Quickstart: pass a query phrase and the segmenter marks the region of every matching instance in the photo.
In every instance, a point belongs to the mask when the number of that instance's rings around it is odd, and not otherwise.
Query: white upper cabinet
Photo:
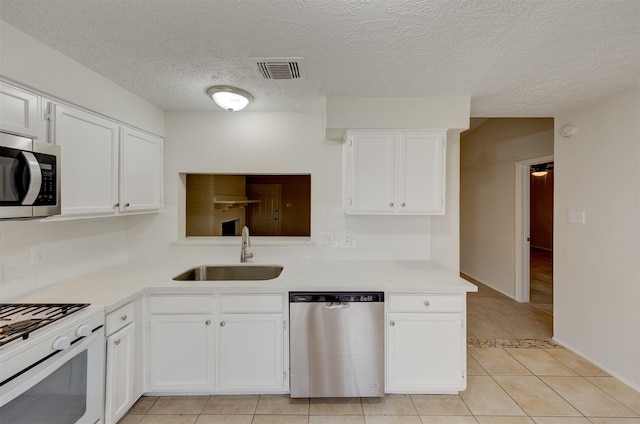
[[[444,214],[446,130],[353,130],[347,132],[344,148],[345,203],[347,214],[380,215],[435,215]]]
[[[127,127],[122,127],[121,148],[120,199],[120,211],[132,212],[134,211],[159,209],[162,205],[162,139],[158,137]]]
[[[1,130],[39,139],[39,141],[46,141],[46,134],[42,109],[41,98],[37,95],[0,81],[0,128]]]
[[[394,213],[397,195],[397,185],[396,178],[397,170],[395,134],[388,132],[356,132],[348,134],[345,146],[345,175],[347,179],[347,212],[352,213]]]
[[[61,147],[61,191],[63,215],[94,214],[115,214],[118,209],[118,171],[119,125],[111,120],[77,109],[54,103],[53,108],[52,134],[54,143]]]
[[[107,118],[69,106],[60,104],[53,104],[53,119],[51,125],[54,143],[61,146],[61,160],[62,164],[61,177],[62,215],[112,215],[120,213],[138,213],[146,211],[156,211],[162,207],[162,139],[144,132],[123,126]]]

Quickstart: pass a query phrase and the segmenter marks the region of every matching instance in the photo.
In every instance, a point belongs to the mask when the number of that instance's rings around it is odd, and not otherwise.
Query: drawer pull
[[[227,324],[223,321],[221,323],[220,321],[220,326],[223,327]]]
[[[406,206],[404,202],[402,204],[401,202],[401,207],[405,207]]]
[[[393,201],[392,203],[391,201],[389,204],[389,207],[393,207],[394,205]]]
[[[205,325],[207,325],[207,326],[211,324],[211,320],[207,320],[206,322],[205,320]]]
[[[394,327],[392,326],[395,326],[395,322],[394,321],[390,321],[389,325],[390,323],[390,326]]]
[[[424,304],[425,307],[429,307],[430,306],[430,302],[429,301],[425,301]]]
[[[122,339],[117,339],[119,340],[114,341],[114,343],[116,346],[120,344],[121,340]]]
[[[124,314],[126,315],[121,316],[121,318],[119,318],[123,321],[126,321],[128,317],[128,315]]]

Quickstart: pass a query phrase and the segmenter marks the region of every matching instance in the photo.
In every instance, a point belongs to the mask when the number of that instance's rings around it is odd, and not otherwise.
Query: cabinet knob
[[[114,208],[117,208],[121,205],[119,203],[115,203],[114,206]]]
[[[122,339],[116,339],[118,340],[114,341],[114,343],[116,346],[120,344],[121,340]]]
[[[405,207],[405,203],[401,203],[401,207]]]
[[[206,322],[205,320],[205,325],[207,325],[207,326],[211,324],[211,320],[207,320]]]
[[[121,317],[120,319],[123,321],[126,321],[128,317],[126,314],[122,316]]]
[[[429,301],[425,301],[424,304],[425,307],[429,307],[430,306],[430,302]]]
[[[223,327],[227,324],[223,321],[221,323],[220,321],[220,326]]]
[[[394,327],[392,326],[395,326],[395,322],[394,321],[390,321],[389,325],[390,323],[390,326]]]
[[[392,203],[391,201],[389,204],[389,207],[393,207],[394,205],[393,201]]]
[[[125,207],[129,207],[130,205],[130,203],[126,203],[125,206]]]

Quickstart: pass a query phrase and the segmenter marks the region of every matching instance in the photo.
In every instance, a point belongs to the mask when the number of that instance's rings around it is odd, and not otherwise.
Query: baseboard
[[[578,349],[553,335],[552,340],[557,343],[576,354],[587,361],[595,365],[603,370],[609,374],[635,390],[640,392],[640,385],[630,381],[625,377],[620,375],[606,366],[602,364],[598,361],[585,354]]]
[[[473,283],[474,281],[486,286],[510,298],[511,299],[515,300],[515,299],[514,295],[506,293],[502,289],[498,288],[493,285],[482,280],[470,274],[463,271],[460,272],[461,277]],[[464,277],[469,277],[467,278]]]

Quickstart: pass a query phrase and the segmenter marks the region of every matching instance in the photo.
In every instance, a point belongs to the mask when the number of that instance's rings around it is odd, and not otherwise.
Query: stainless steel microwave
[[[0,219],[25,219],[43,217],[60,214],[61,209],[60,196],[60,147],[21,136],[0,132]]]

